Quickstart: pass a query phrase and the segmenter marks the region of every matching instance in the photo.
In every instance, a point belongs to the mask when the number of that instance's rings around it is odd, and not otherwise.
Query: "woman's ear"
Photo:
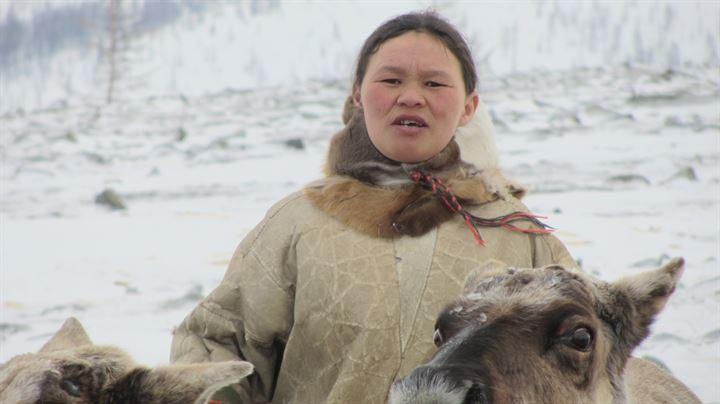
[[[463,126],[472,120],[479,104],[479,97],[478,92],[474,91],[466,97],[463,113],[460,118],[459,126]]]
[[[356,107],[361,108],[362,108],[360,90],[359,86],[355,85],[354,87],[353,85],[352,97],[353,103]]]

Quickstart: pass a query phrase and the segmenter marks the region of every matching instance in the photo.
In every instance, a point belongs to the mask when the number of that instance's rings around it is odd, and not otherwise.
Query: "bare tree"
[[[108,7],[107,25],[108,43],[107,55],[108,61],[108,81],[107,92],[105,96],[105,101],[109,104],[112,102],[113,92],[115,85],[115,79],[117,76],[117,64],[115,63],[116,59],[120,27],[118,14],[120,14],[120,0],[110,0]]]
[[[105,40],[101,42],[101,51],[107,63],[107,85],[105,99],[107,104],[112,103],[117,97],[119,82],[126,77],[133,66],[131,43],[133,38],[139,35],[134,28],[138,21],[138,3],[124,0],[108,0],[105,27]]]
[[[118,55],[119,43],[124,37],[121,21],[121,0],[110,0],[108,4],[107,21],[107,33],[108,43],[106,51],[106,55],[108,62],[108,82],[105,100],[107,104],[112,104],[116,81],[118,76]]]

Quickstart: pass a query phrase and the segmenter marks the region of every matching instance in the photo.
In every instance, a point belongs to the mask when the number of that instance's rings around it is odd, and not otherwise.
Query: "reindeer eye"
[[[433,335],[433,340],[436,346],[439,347],[443,342],[443,338],[442,334],[439,329],[436,329]]]
[[[571,347],[579,351],[585,352],[591,347],[592,341],[592,336],[590,332],[586,327],[580,327],[575,329],[570,336],[568,343]]]
[[[76,397],[80,397],[81,396],[81,392],[79,387],[76,382],[73,381],[69,379],[64,379],[60,381],[60,386],[62,390],[63,390],[72,396]]]

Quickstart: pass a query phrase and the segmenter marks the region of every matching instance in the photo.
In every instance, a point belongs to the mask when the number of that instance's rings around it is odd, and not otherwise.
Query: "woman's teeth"
[[[402,120],[401,119],[400,124],[406,126],[412,126],[417,127],[424,126],[419,123],[415,121],[411,120]]]

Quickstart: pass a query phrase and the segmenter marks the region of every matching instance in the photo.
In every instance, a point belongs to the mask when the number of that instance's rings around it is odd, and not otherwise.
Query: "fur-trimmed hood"
[[[447,208],[447,202],[437,197],[434,189],[414,181],[411,174],[415,172],[426,173],[439,180],[457,199],[459,206],[483,204],[498,199],[523,198],[525,189],[504,177],[500,169],[492,122],[484,105],[480,103],[474,119],[464,127],[459,128],[448,146],[432,159],[419,163],[401,163],[387,158],[376,149],[369,139],[362,110],[354,106],[349,97],[342,117],[346,126],[332,138],[325,167],[326,177],[307,186],[305,192],[315,206],[349,226],[361,232],[375,237],[392,238],[404,235],[419,236],[449,219],[457,212]]]

